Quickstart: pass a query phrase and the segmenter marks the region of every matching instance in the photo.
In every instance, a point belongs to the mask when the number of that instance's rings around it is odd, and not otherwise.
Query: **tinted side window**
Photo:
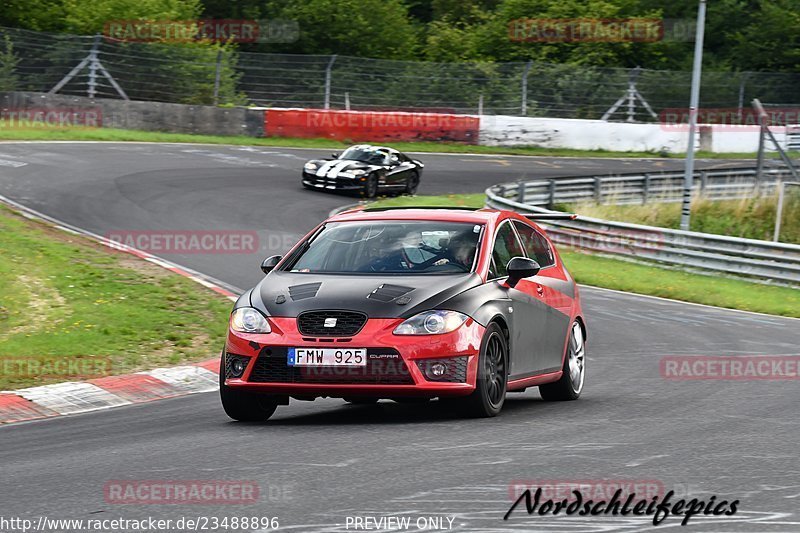
[[[502,224],[496,235],[492,256],[494,261],[496,277],[504,277],[508,275],[507,270],[507,264],[513,257],[525,255],[521,246],[510,224],[506,222]]]
[[[542,268],[553,265],[555,263],[552,251],[546,239],[533,228],[525,224],[518,221],[514,221],[515,226],[520,236],[523,245],[529,257],[537,261]]]

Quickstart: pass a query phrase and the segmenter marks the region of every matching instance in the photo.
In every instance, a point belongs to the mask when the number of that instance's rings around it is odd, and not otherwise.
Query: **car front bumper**
[[[485,327],[470,319],[454,332],[440,335],[393,335],[392,330],[403,321],[399,319],[369,319],[356,335],[344,338],[336,337],[311,339],[298,333],[295,318],[269,317],[273,332],[269,334],[246,334],[229,330],[226,343],[226,362],[233,357],[243,357],[246,367],[241,377],[232,377],[226,363],[221,370],[226,373],[225,384],[231,388],[279,395],[320,397],[368,396],[389,398],[398,397],[466,396],[475,389],[480,346]],[[367,365],[363,367],[297,367],[286,364],[288,348],[367,348]],[[447,369],[444,376],[434,379],[429,371],[436,362],[442,362]]]
[[[358,190],[362,189],[366,180],[366,177],[355,178],[335,176],[333,177],[323,176],[319,176],[314,173],[309,173],[303,170],[302,177],[302,183],[307,186],[327,190]]]

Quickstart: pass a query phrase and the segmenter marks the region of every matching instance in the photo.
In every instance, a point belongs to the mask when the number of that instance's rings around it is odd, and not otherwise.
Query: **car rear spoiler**
[[[523,214],[523,216],[529,219],[534,221],[541,220],[572,220],[576,219],[578,215],[569,213],[535,213],[531,214]]]

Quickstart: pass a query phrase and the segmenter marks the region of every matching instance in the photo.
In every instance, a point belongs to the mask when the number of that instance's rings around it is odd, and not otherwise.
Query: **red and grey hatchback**
[[[531,220],[512,211],[408,208],[355,210],[336,215],[320,224],[282,257],[273,255],[262,263],[265,279],[238,299],[232,312],[220,371],[220,392],[226,414],[239,421],[265,420],[291,398],[309,400],[319,397],[337,397],[353,403],[369,403],[384,399],[417,401],[437,398],[472,416],[494,416],[501,411],[507,392],[538,386],[544,400],[570,400],[578,398],[584,386],[586,329],[577,287],[545,232]]]

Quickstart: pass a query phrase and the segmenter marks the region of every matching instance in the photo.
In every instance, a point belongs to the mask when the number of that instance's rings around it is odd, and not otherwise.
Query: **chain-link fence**
[[[247,53],[226,46],[195,43],[169,44],[122,42],[102,37],[73,36],[0,28],[0,87],[9,90],[44,92],[56,90],[60,94],[197,104],[244,105],[369,110],[397,110],[495,114],[594,119],[653,121],[662,110],[687,107],[690,83],[690,72],[628,69],[525,62],[494,63],[482,62],[444,63],[384,60],[337,56]],[[701,108],[747,108],[752,98],[789,105],[797,102],[800,74],[705,72],[702,79]],[[619,104],[614,114],[606,115],[615,103]],[[650,113],[642,100],[655,112]]]

